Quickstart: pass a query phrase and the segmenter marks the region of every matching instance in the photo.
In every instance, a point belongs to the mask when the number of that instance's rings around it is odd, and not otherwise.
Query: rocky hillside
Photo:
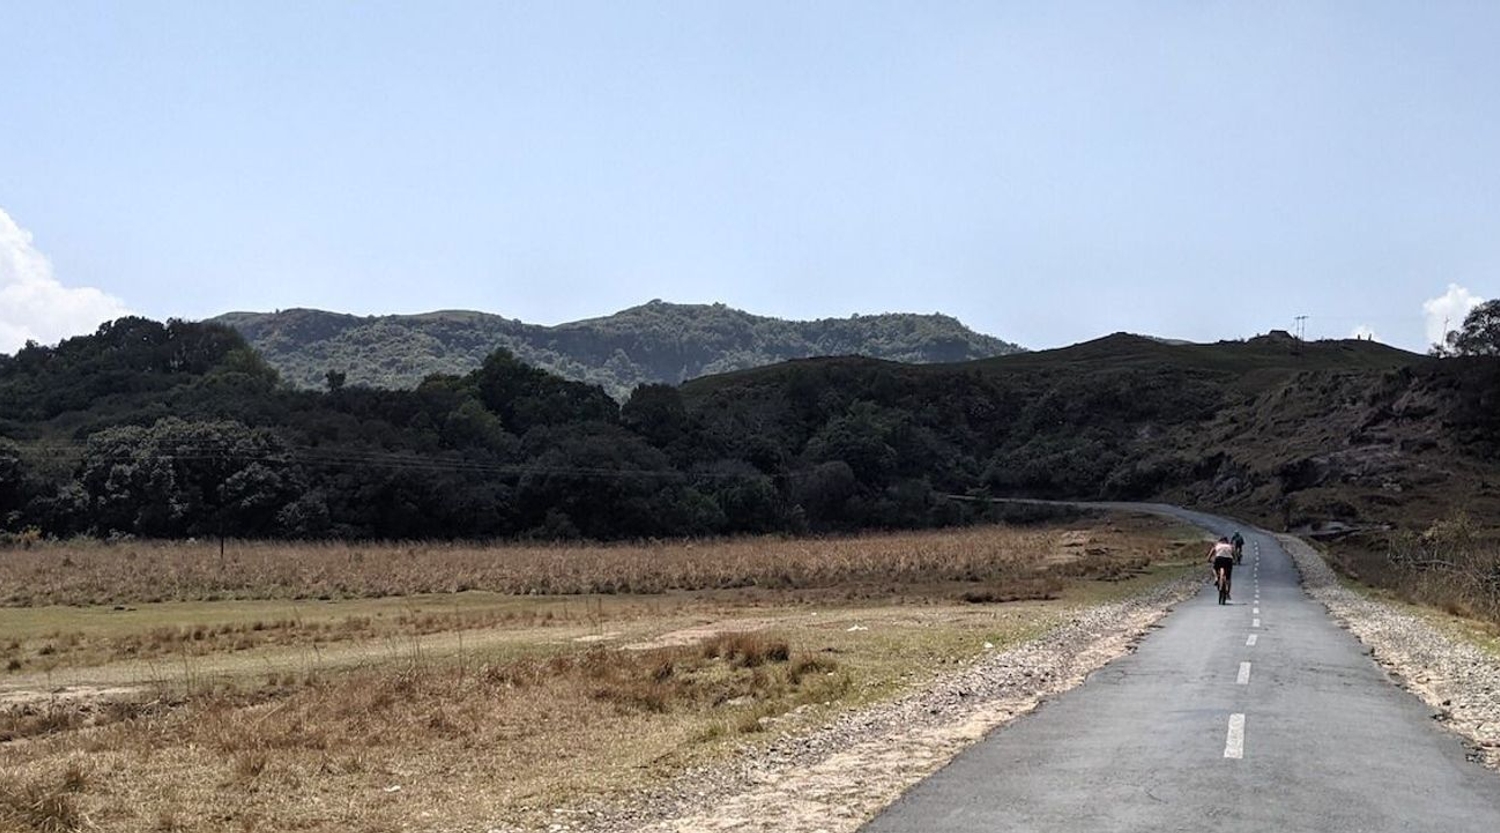
[[[949,472],[967,472],[988,495],[1068,498],[1161,499],[1228,512],[1280,529],[1321,529],[1389,524],[1419,529],[1459,509],[1486,516],[1500,512],[1500,361],[1489,359],[1432,359],[1367,341],[1302,342],[1280,332],[1241,342],[1176,345],[1124,333],[1061,349],[999,357],[955,367],[896,367],[864,362],[801,362],[697,380],[682,387],[692,411],[752,421],[761,435],[798,437],[811,413],[856,403],[939,425],[944,445],[931,450]],[[857,460],[878,450],[843,436],[845,458]]]
[[[546,327],[480,312],[460,311],[366,317],[304,309],[265,313],[234,312],[212,320],[237,329],[289,383],[306,388],[322,387],[330,370],[346,373],[346,384],[409,389],[433,372],[460,375],[477,368],[489,353],[502,346],[526,363],[576,381],[598,384],[619,400],[640,383],[677,383],[696,377],[814,356],[858,355],[909,363],[956,362],[1019,352],[1019,346],[970,330],[954,318],[941,315],[891,314],[797,322],[753,315],[721,305],[677,305],[658,300],[608,316]]]

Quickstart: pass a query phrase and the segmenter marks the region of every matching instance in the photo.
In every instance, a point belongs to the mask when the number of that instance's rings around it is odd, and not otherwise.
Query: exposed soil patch
[[[756,632],[779,624],[786,625],[786,619],[760,618],[741,618],[710,622],[669,632],[649,640],[630,643],[623,647],[628,650],[648,650],[669,647],[692,645],[728,632]]]
[[[62,686],[51,690],[23,689],[8,691],[0,691],[0,707],[30,704],[53,703],[81,701],[108,701],[138,696],[146,690],[146,686],[102,686],[78,685],[76,686]]]

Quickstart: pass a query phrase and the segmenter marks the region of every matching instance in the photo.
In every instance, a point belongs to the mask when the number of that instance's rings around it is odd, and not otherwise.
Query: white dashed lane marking
[[[1242,759],[1244,755],[1244,743],[1246,716],[1242,712],[1229,715],[1226,740],[1223,757],[1229,759]],[[1255,556],[1252,565],[1252,575],[1254,594],[1254,599],[1252,611],[1257,616],[1252,621],[1252,628],[1261,628],[1260,609],[1259,567],[1260,557],[1260,544],[1254,543]],[[1236,681],[1237,685],[1248,685],[1251,672],[1251,662],[1243,661],[1239,665]],[[1254,647],[1258,640],[1258,634],[1249,634],[1245,643],[1247,647]]]
[[[1229,715],[1228,728],[1224,757],[1234,759],[1243,759],[1245,724],[1245,716],[1242,712]]]

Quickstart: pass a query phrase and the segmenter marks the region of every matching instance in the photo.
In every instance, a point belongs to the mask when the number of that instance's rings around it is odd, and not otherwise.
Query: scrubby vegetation
[[[1390,591],[1404,601],[1437,607],[1453,615],[1500,625],[1500,531],[1461,511],[1436,521],[1424,529],[1400,529],[1366,532],[1331,544],[1328,548],[1336,566],[1346,574],[1367,584]]]

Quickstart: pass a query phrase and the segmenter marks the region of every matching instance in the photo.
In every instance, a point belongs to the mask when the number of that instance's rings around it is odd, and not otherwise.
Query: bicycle
[[[1222,536],[1210,551],[1209,558],[1214,581],[1219,589],[1219,605],[1227,604],[1230,597],[1230,575],[1234,565],[1233,550],[1228,538]]]

